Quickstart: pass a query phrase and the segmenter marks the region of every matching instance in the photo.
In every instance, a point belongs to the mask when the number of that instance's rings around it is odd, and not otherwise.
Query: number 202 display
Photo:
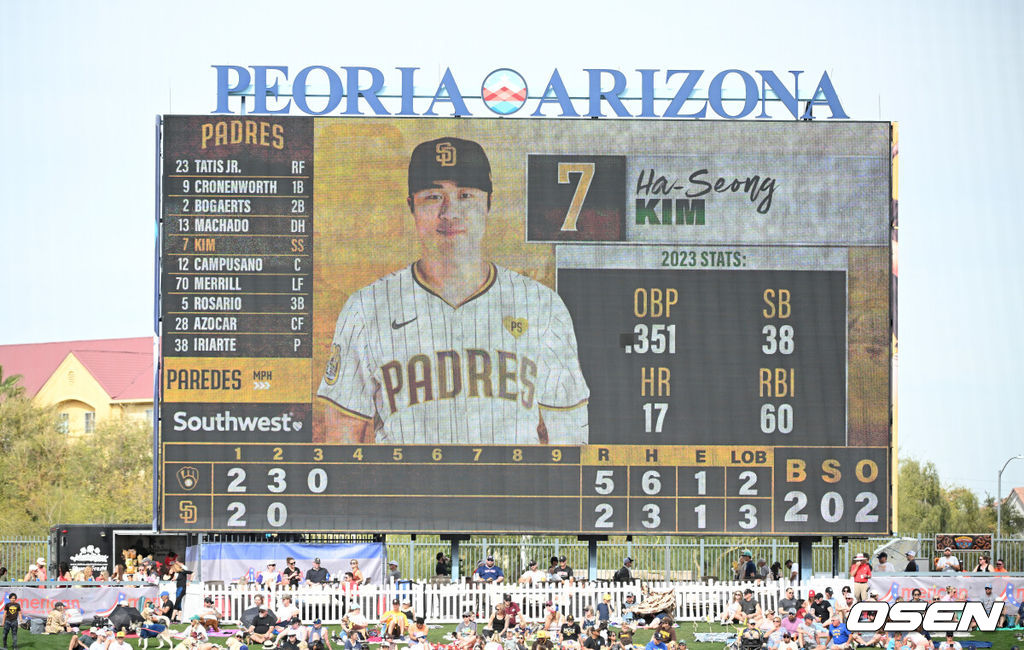
[[[891,456],[893,129],[889,123],[502,120],[165,116],[161,128],[161,523],[164,530],[435,532],[865,534],[889,533]]]

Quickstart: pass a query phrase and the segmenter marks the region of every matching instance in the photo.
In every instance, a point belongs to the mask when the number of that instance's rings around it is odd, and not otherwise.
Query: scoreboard
[[[168,531],[315,531],[459,533],[716,534],[884,534],[890,532],[891,490],[893,137],[890,123],[500,120],[197,116],[165,116],[161,123],[160,400],[161,527]]]

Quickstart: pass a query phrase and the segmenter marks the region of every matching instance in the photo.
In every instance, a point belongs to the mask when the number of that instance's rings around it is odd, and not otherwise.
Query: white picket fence
[[[473,611],[478,618],[487,618],[506,593],[511,594],[513,601],[519,603],[526,620],[542,620],[547,602],[558,606],[564,614],[572,614],[579,620],[587,606],[596,607],[605,594],[610,594],[613,606],[618,612],[627,594],[635,594],[638,603],[643,601],[642,588],[655,592],[675,591],[676,620],[689,621],[704,621],[718,616],[730,601],[734,592],[750,588],[764,609],[775,609],[789,584],[781,582],[762,584],[735,582],[694,583],[690,582],[646,582],[637,584],[617,583],[566,585],[549,584],[534,586],[460,583],[456,584],[429,584],[401,583],[382,586],[364,585],[353,591],[334,585],[304,585],[296,589],[262,590],[243,585],[225,585],[221,583],[202,584],[202,595],[213,597],[215,605],[229,621],[236,621],[244,610],[253,607],[254,596],[261,593],[271,610],[276,610],[285,595],[291,596],[305,623],[318,618],[326,624],[337,624],[352,604],[358,604],[367,618],[374,622],[390,607],[393,599],[409,600],[415,612],[426,617],[429,623],[458,623],[465,611]],[[804,597],[809,589],[821,589],[825,584],[793,585],[798,597]],[[837,593],[845,581],[828,581]]]

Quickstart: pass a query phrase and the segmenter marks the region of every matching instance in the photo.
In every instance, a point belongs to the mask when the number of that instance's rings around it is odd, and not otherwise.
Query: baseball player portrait
[[[446,136],[417,144],[409,158],[406,202],[411,213],[419,245],[418,260],[354,292],[343,305],[336,323],[329,355],[316,395],[326,402],[325,430],[328,443],[442,444],[587,444],[589,390],[581,372],[572,320],[561,298],[547,286],[485,259],[483,246],[494,192],[489,158],[478,142]]]

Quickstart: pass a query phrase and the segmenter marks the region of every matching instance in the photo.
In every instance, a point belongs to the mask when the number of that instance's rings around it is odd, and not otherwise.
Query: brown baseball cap
[[[488,193],[492,192],[491,170],[488,158],[482,147],[477,142],[451,137],[445,137],[421,143],[413,150],[409,165],[408,192],[410,196],[421,190],[434,187],[438,181],[451,181],[462,187],[469,187],[479,189]]]

